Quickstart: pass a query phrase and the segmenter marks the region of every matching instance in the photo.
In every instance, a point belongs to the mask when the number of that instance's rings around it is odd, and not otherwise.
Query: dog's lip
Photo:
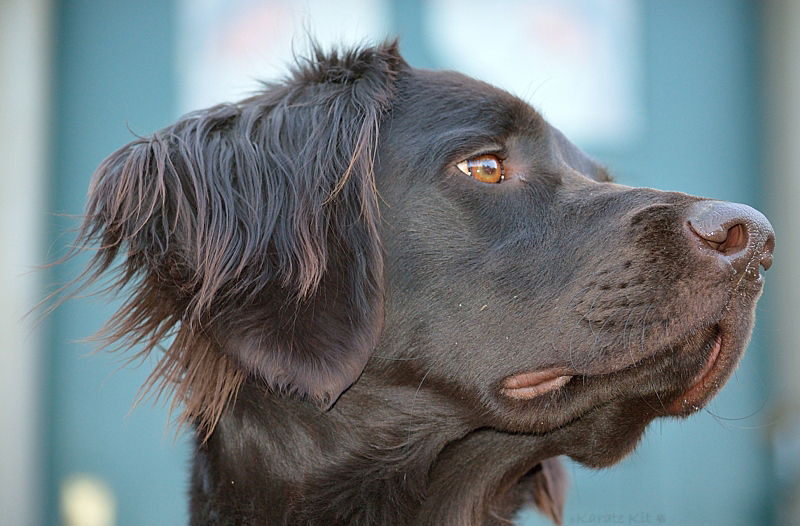
[[[702,404],[703,400],[718,382],[718,378],[722,369],[720,357],[724,354],[724,339],[722,331],[718,330],[716,335],[708,358],[703,368],[694,378],[689,388],[680,396],[665,408],[669,414],[679,414],[698,409]]]
[[[675,415],[693,411],[700,407],[704,399],[717,383],[724,370],[721,358],[725,353],[723,332],[718,328],[714,336],[709,355],[703,367],[694,377],[689,386],[684,392],[665,408],[667,413]],[[561,366],[549,368],[515,374],[507,377],[501,382],[501,393],[508,397],[520,400],[532,399],[565,386],[577,373]]]
[[[522,400],[534,398],[543,394],[560,388],[570,381],[573,375],[568,373],[564,368],[551,368],[542,370],[516,374],[505,378],[502,383],[501,392],[505,395],[509,397]]]
[[[731,342],[725,336],[725,331],[717,324],[714,332],[706,342],[710,349],[704,366],[694,377],[682,394],[663,407],[668,415],[686,415],[702,407],[725,375],[731,361],[725,350]],[[575,376],[586,376],[566,367],[558,366],[508,375],[501,383],[500,392],[507,397],[519,400],[530,400],[563,387]]]

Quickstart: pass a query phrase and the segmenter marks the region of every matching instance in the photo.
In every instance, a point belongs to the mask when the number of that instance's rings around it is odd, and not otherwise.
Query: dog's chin
[[[707,340],[703,347],[702,351],[705,361],[701,369],[695,374],[690,383],[678,396],[664,405],[664,416],[676,416],[683,417],[688,416],[702,409],[719,391],[727,382],[735,370],[744,352],[748,342],[750,330],[742,331],[746,334],[740,334],[724,329],[726,324],[722,323],[716,327],[715,334]]]
[[[730,354],[727,344],[723,352],[723,345],[724,337],[722,331],[715,327],[714,335],[705,342],[701,354],[706,358],[702,368],[692,379],[689,385],[678,397],[664,405],[665,413],[669,415],[682,416],[690,414],[698,410],[706,404],[721,387],[729,375],[725,373],[733,367],[727,367],[724,363]]]
[[[621,369],[602,374],[582,374],[564,365],[516,374],[505,378],[500,382],[498,391],[506,409],[510,408],[517,419],[500,425],[510,431],[546,436],[577,424],[581,421],[618,420],[620,428],[598,422],[596,430],[586,432],[594,443],[606,443],[603,451],[595,457],[589,450],[575,456],[568,450],[563,452],[591,466],[609,465],[628,454],[650,422],[658,417],[686,417],[700,410],[715,396],[731,377],[746,348],[752,328],[754,301],[743,304],[728,304],[719,320],[706,320],[678,341],[665,342],[659,351]]]
[[[564,440],[565,447],[562,452],[585,466],[593,468],[604,468],[614,465],[627,456],[634,450],[652,420],[661,417],[686,417],[702,409],[718,392],[731,376],[747,345],[747,337],[741,338],[739,334],[726,332],[723,325],[715,325],[702,330],[702,343],[690,345],[677,349],[673,346],[644,362],[609,376],[619,376],[623,384],[636,380],[642,381],[642,369],[660,369],[668,353],[678,353],[682,355],[669,360],[670,367],[687,358],[685,379],[667,393],[660,389],[616,399],[607,399],[588,409],[561,428],[556,428],[543,434],[558,436],[563,429],[570,429],[569,433],[579,436],[580,440]],[[593,383],[590,377],[574,377],[572,381]]]

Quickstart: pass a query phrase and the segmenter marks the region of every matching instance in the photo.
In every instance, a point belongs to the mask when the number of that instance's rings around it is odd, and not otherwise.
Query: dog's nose
[[[743,276],[750,280],[757,280],[760,276],[760,266],[766,270],[771,266],[775,241],[773,228],[765,216],[758,211],[744,204],[716,201],[702,201],[694,204],[687,219],[689,230],[701,240],[700,246],[702,250],[712,252],[729,263],[737,276]]]

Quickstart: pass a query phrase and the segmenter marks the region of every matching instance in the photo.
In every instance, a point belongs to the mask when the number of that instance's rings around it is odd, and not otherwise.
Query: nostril
[[[774,232],[769,222],[761,213],[746,205],[715,201],[702,201],[694,204],[686,221],[690,231],[701,241],[700,246],[709,248],[733,268],[734,274],[743,275],[752,280],[758,280],[760,267],[767,269],[771,266],[775,240]]]
[[[742,224],[736,224],[729,228],[727,235],[727,239],[720,246],[718,250],[724,254],[729,254],[739,252],[747,246],[749,236],[745,226]]]
[[[726,255],[737,253],[747,247],[748,239],[749,238],[746,226],[742,224],[735,224],[731,226],[717,226],[711,230],[704,230],[702,226],[692,222],[690,218],[688,223],[692,231],[708,246],[716,251]]]

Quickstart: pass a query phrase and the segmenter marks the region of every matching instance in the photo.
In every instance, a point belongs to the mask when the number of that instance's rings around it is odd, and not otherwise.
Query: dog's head
[[[247,100],[190,114],[168,128],[124,146],[103,162],[95,175],[80,244],[99,243],[90,274],[99,277],[123,255],[117,287],[134,284],[133,294],[107,326],[106,339],[147,352],[168,341],[149,384],[173,391],[186,419],[208,434],[245,379],[264,383],[275,395],[300,396],[325,410],[364,374],[384,384],[430,389],[462,408],[461,416],[473,426],[542,435],[553,454],[567,454],[591,466],[608,466],[629,452],[653,417],[690,414],[704,405],[728,379],[746,346],[762,281],[759,266],[769,267],[774,238],[767,219],[748,207],[619,185],[524,102],[496,88],[454,73],[414,70],[403,61],[394,44],[340,54],[318,55],[300,66],[289,79]],[[547,462],[536,496],[542,509],[558,509],[553,467]]]

